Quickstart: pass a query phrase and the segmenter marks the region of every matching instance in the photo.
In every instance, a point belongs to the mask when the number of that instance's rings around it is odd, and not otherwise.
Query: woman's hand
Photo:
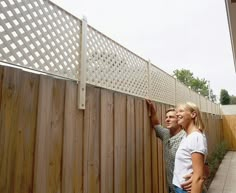
[[[187,175],[186,175],[183,177],[186,181],[182,184],[181,185],[182,188],[188,192],[191,192],[192,182],[192,178],[193,174],[192,173]]]

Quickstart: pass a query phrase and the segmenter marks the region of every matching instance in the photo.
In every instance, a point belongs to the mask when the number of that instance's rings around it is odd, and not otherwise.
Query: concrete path
[[[208,190],[208,193],[236,193],[236,152],[232,151],[228,151],[221,163],[213,180]]]

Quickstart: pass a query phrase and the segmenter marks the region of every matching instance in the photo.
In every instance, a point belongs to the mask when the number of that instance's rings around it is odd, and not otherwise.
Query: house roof
[[[227,15],[229,27],[230,34],[231,40],[232,49],[234,61],[235,69],[235,73],[236,71],[236,0],[225,0]]]

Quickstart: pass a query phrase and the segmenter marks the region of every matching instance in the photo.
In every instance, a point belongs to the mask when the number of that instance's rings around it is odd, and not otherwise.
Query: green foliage
[[[231,97],[230,95],[230,104],[236,104],[236,96],[232,95]]]
[[[182,69],[180,70],[176,70],[173,72],[175,77],[181,82],[187,86],[191,86],[192,84],[193,79],[194,81],[193,73],[192,73],[188,70]]]
[[[213,175],[214,176],[216,171],[217,171],[219,165],[223,159],[225,155],[227,152],[228,146],[226,142],[224,141],[220,143],[216,146],[216,147],[214,151],[208,158],[208,162],[210,171],[210,175]]]
[[[199,79],[197,76],[196,79],[193,75],[193,73],[188,70],[184,69],[180,69],[182,70],[176,70],[173,72],[175,77],[181,82],[187,86],[188,87],[189,87],[196,92],[199,93],[204,96],[208,97],[208,100],[209,99],[214,102],[216,101],[216,95],[214,95],[212,89],[209,88],[208,81],[204,79]],[[210,96],[210,99],[209,97]]]
[[[224,105],[230,104],[230,96],[227,90],[223,89],[221,89],[220,96],[220,102],[223,106]]]

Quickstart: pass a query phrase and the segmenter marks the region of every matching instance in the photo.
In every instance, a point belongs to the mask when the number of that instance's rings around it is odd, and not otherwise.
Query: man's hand
[[[147,106],[148,104],[150,114],[152,127],[154,127],[156,125],[160,124],[159,120],[158,119],[156,110],[154,105],[150,100],[146,100]]]
[[[189,174],[183,177],[186,181],[182,184],[181,185],[182,188],[188,192],[191,192],[192,182],[192,175],[194,174],[190,173],[192,174]]]
[[[149,110],[151,114],[151,116],[156,114],[156,110],[154,105],[151,100],[146,100],[146,102],[149,108]]]

